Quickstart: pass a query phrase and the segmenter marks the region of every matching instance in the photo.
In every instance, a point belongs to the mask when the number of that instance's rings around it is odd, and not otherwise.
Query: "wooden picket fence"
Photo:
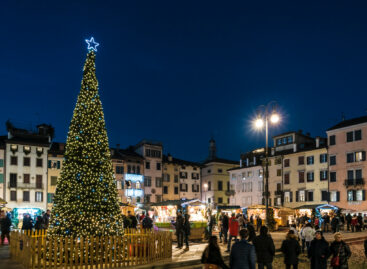
[[[126,229],[124,236],[108,236],[77,238],[70,237],[52,236],[46,237],[47,232],[45,230],[35,231],[15,231],[11,232],[10,252],[12,260],[23,264],[25,268],[32,269],[56,269],[60,268],[71,269],[97,269],[123,267],[132,267],[172,258],[172,232],[161,231]]]

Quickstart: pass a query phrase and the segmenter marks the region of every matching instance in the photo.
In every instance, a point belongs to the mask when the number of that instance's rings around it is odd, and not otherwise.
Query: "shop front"
[[[37,216],[41,216],[43,211],[41,208],[15,208],[11,211],[13,227],[21,229],[23,224],[23,219],[25,214],[29,214],[33,220],[34,224]]]

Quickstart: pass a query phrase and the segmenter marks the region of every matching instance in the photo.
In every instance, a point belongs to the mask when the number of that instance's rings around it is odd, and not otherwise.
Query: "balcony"
[[[276,190],[275,192],[274,190],[274,195],[282,195],[283,193],[284,192],[280,190]]]
[[[363,178],[359,178],[355,179],[346,179],[344,184],[346,187],[353,186],[364,185],[365,183]]]
[[[228,190],[225,192],[226,196],[234,196],[235,195],[235,191],[233,190]]]
[[[14,185],[14,182],[9,182],[8,184],[8,188],[12,188],[27,189],[42,189],[44,188],[44,184],[42,183],[30,183],[16,182]]]

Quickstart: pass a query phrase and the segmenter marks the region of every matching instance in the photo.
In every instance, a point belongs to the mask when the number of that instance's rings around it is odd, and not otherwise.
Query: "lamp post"
[[[269,204],[269,184],[268,179],[269,181],[268,160],[268,125],[269,119],[272,124],[276,124],[280,121],[280,117],[278,113],[276,111],[276,102],[274,101],[270,101],[266,106],[264,105],[259,106],[258,110],[257,117],[254,123],[256,129],[260,130],[261,129],[265,126],[265,196],[266,218],[266,225],[268,228],[269,224],[269,216],[268,212]]]

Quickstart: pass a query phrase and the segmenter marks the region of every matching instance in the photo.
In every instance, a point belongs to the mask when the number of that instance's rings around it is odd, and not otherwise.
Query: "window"
[[[178,187],[176,187],[178,186],[174,187],[174,194],[178,194]]]
[[[57,176],[51,176],[51,186],[53,186],[57,185]]]
[[[289,136],[285,137],[276,139],[276,142],[277,146],[283,145],[290,144],[293,142],[293,136]]]
[[[326,163],[327,161],[327,154],[320,154],[320,163]]]
[[[10,187],[12,188],[16,188],[17,186],[17,174],[15,173],[10,173]]]
[[[313,182],[314,180],[314,172],[307,172],[307,182]]]
[[[275,164],[281,164],[281,158],[276,158],[275,160]]]
[[[222,181],[218,181],[218,191],[222,191],[223,189],[223,182]]]
[[[150,203],[151,199],[151,195],[150,194],[146,194],[145,196],[144,194],[144,202],[146,203]]]
[[[192,173],[191,176],[192,179],[199,179],[199,173]]]
[[[196,184],[192,184],[192,192],[199,192],[199,185]]]
[[[43,167],[43,159],[41,158],[37,158],[36,161],[36,167]]]
[[[160,195],[156,195],[156,202],[161,202],[162,200],[162,196]]]
[[[284,192],[284,201],[288,203],[289,201],[290,203],[290,192],[286,191],[288,192]]]
[[[354,162],[354,153],[347,153],[347,163],[350,163]]]
[[[156,163],[156,170],[161,170],[161,163]]]
[[[188,173],[186,172],[180,172],[180,178],[184,179],[188,179],[187,178]]]
[[[30,166],[30,158],[28,157],[24,157],[23,160],[23,166]]]
[[[336,165],[336,156],[334,155],[335,156],[330,156],[330,165],[333,166],[331,165]]]
[[[289,159],[285,159],[284,162],[284,167],[289,167],[290,165],[290,160]]]
[[[281,170],[282,169],[277,169],[277,176],[281,176],[282,175]]]
[[[159,177],[154,178],[156,179],[156,187],[162,187],[162,179],[163,178]]]
[[[185,192],[187,192],[188,188],[188,184],[182,183],[180,185],[180,191]]]
[[[307,191],[307,201],[313,201],[313,191]]]
[[[0,159],[0,167],[4,167],[4,160],[2,159]]]
[[[365,201],[365,190],[348,190],[347,193],[347,197],[348,201]]]
[[[298,159],[298,164],[300,165],[304,165],[304,156],[299,156]]]
[[[356,130],[354,133],[354,140],[357,141],[362,139],[362,137],[361,130]]]
[[[298,172],[299,174],[299,183],[304,183],[304,171],[300,171]]]
[[[43,179],[42,175],[36,175],[36,188],[41,189],[42,189],[43,186],[42,177]]]
[[[288,173],[284,174],[284,184],[290,184],[290,175],[291,174]]]
[[[253,172],[252,171],[248,171],[248,177],[252,177],[253,176]]]
[[[211,181],[208,181],[208,191],[211,191]]]
[[[23,183],[28,184],[30,183],[30,174],[24,174],[23,177]]]
[[[35,192],[35,202],[43,202],[43,192]]]
[[[329,135],[329,143],[330,147],[331,145],[335,145],[336,143],[336,139],[335,135],[331,135],[330,137]]]
[[[331,191],[330,194],[330,201],[332,202],[336,202],[340,201],[340,192],[338,191]]]
[[[163,174],[163,181],[166,182],[170,182],[170,174]]]
[[[54,194],[52,193],[47,193],[47,203],[53,203],[54,201]]]
[[[324,201],[328,201],[328,191],[321,191],[321,200]]]
[[[218,173],[222,173],[224,171],[222,169],[218,169]]]
[[[314,156],[308,156],[307,159],[307,165],[313,165],[314,163]]]
[[[321,171],[320,172],[320,181],[327,180],[328,178],[328,171],[327,170],[323,170]]]
[[[211,171],[209,168],[207,171],[208,174],[212,172]]]
[[[330,172],[330,182],[336,182],[336,172]]]
[[[358,179],[362,179],[362,169],[359,169],[355,170],[355,178]]]
[[[347,173],[347,179],[353,179],[354,177],[354,171],[352,170],[348,170]]]
[[[223,201],[222,197],[218,197],[218,202],[219,204],[223,203]]]
[[[353,153],[356,155],[354,157],[355,161],[355,162],[364,161],[366,160],[366,152],[364,151],[361,151]]]
[[[116,166],[115,168],[116,174],[123,174],[124,172],[124,167],[122,166]]]
[[[146,169],[150,169],[150,162],[146,161],[145,166]]]
[[[145,176],[144,179],[144,186],[147,187],[151,187],[151,177],[149,176]]]
[[[10,191],[10,200],[12,201],[16,201],[17,199],[17,191]]]
[[[174,176],[174,183],[178,183],[178,175],[176,173]]]
[[[17,165],[17,160],[18,160],[16,156],[11,156],[10,159],[10,164],[13,165]]]
[[[23,191],[23,201],[25,202],[29,202],[30,200],[30,195],[29,191]]]
[[[347,132],[346,135],[347,142],[352,142],[353,140],[353,132]]]
[[[168,194],[168,186],[164,186],[163,189],[163,194]]]
[[[140,175],[140,164],[139,166],[138,164],[136,173]],[[140,200],[140,197],[139,198]]]

